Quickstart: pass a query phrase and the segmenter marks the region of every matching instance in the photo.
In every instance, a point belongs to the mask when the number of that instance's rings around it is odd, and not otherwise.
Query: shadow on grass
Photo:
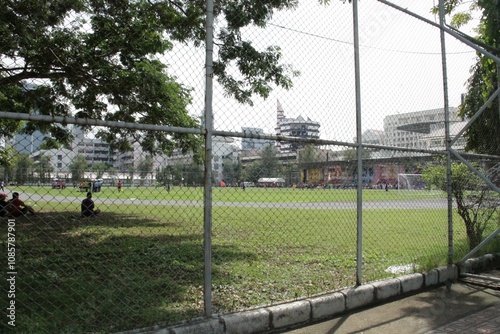
[[[93,218],[80,218],[76,212],[41,212],[34,216],[15,218],[16,237],[17,269],[16,291],[17,319],[16,333],[107,333],[159,324],[168,325],[184,320],[203,315],[203,274],[204,270],[203,241],[203,223],[186,222],[185,227],[181,222],[170,223],[168,218],[154,219],[108,212]],[[218,246],[217,252],[224,261],[236,261],[252,259],[254,254],[241,252],[234,246]]]

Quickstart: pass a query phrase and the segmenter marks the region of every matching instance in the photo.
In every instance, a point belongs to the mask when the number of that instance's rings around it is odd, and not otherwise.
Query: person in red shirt
[[[2,217],[7,215],[6,207],[8,203],[6,194],[2,193],[0,193],[0,216],[2,216]]]
[[[28,213],[35,214],[35,212],[33,208],[27,205],[21,200],[19,198],[19,193],[15,192],[12,195],[12,199],[9,200],[6,206],[6,210],[10,215],[14,217],[18,217],[20,216]]]

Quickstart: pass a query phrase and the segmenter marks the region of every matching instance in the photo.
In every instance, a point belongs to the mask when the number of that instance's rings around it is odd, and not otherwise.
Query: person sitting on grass
[[[35,214],[35,212],[33,208],[27,205],[21,200],[19,198],[19,193],[15,192],[12,195],[12,199],[9,200],[6,206],[6,210],[9,215],[14,217],[18,217],[29,213],[31,214]]]
[[[6,207],[8,203],[7,199],[6,201],[7,195],[3,193],[0,193],[0,216],[3,217],[7,215]]]
[[[90,217],[95,216],[100,213],[100,209],[95,209],[93,200],[92,199],[92,193],[88,191],[86,198],[82,201],[81,206],[81,213],[82,217]]]

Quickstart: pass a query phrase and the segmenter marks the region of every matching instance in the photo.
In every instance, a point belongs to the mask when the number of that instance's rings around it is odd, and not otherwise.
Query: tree
[[[157,178],[157,182],[158,182],[163,185],[166,185],[171,183],[172,181],[172,166],[165,166],[162,168],[158,167],[156,168]]]
[[[169,0],[152,1],[144,0],[100,1],[87,0],[33,1],[4,0],[0,18],[0,110],[18,113],[35,112],[42,115],[72,116],[95,119],[192,128],[200,127],[199,121],[188,114],[187,108],[191,101],[190,88],[183,85],[172,75],[168,73],[168,65],[156,59],[156,55],[164,55],[172,51],[175,44],[185,44],[200,47],[205,41],[205,2],[196,0],[177,1]],[[282,63],[280,47],[270,46],[263,50],[256,49],[251,42],[242,39],[241,30],[248,25],[263,27],[275,11],[296,8],[297,0],[266,0],[256,2],[231,0],[216,3],[213,13],[220,26],[214,38],[216,57],[213,64],[214,76],[228,95],[243,103],[252,104],[251,97],[256,94],[266,98],[275,85],[289,89],[292,85],[291,77],[299,74],[290,66]],[[157,132],[144,130],[139,133],[135,130],[114,127],[99,130],[97,136],[112,144],[112,149],[131,150],[133,142],[140,142],[144,151],[152,154],[160,152],[170,154],[176,149],[198,153],[202,137],[190,134]],[[23,132],[32,133],[36,128],[46,134],[47,141],[53,144],[70,142],[72,138],[66,128],[60,124],[26,122]],[[1,119],[0,135],[11,136],[19,127],[20,122]]]
[[[456,28],[468,22],[472,17],[470,11],[476,10],[481,13],[479,25],[476,30],[478,34],[475,42],[486,50],[500,58],[500,1],[476,0],[472,1],[458,0],[446,0],[446,13],[453,14],[452,23]],[[478,52],[476,64],[471,68],[471,76],[467,83],[467,92],[460,108],[460,115],[471,118],[487,100],[499,86],[500,76],[500,64],[496,64],[492,59]],[[490,104],[465,133],[466,141],[466,149],[478,153],[500,155],[500,116],[500,96]],[[457,12],[458,6],[464,3],[472,3],[469,12]]]
[[[223,160],[224,167],[223,165],[223,179],[227,181],[230,184],[237,183],[240,181],[241,177],[241,164],[238,162],[236,162],[231,159],[227,158]]]
[[[493,196],[490,188],[484,184],[482,180],[475,174],[464,163],[454,162],[451,166],[451,180],[452,194],[457,205],[457,210],[465,225],[469,249],[471,250],[477,246],[482,240],[483,233],[496,211],[497,207],[498,196]],[[447,191],[446,172],[446,164],[442,161],[436,161],[436,163],[427,167],[422,170],[422,179],[430,185],[434,185],[442,191]]]
[[[241,173],[241,177],[246,180],[252,182],[257,182],[259,178],[266,177],[266,178],[273,177],[280,177],[283,172],[283,166],[279,162],[277,156],[277,152],[274,146],[268,144],[261,152],[260,159],[255,161],[251,164],[247,166],[243,169]]]
[[[178,164],[173,165],[171,169],[172,181],[175,185],[176,184],[182,185],[184,182],[184,174],[183,172],[185,168],[185,164],[180,163],[176,163]]]
[[[244,168],[241,175],[244,180],[255,183],[259,180],[258,179],[264,176],[262,173],[261,166],[261,162],[259,161],[254,161],[253,163],[249,165]]]
[[[38,161],[34,162],[33,166],[34,170],[38,175],[40,182],[46,182],[51,179],[51,174],[53,171],[53,167],[51,163],[50,157],[45,155],[41,155]]]
[[[277,156],[277,152],[275,147],[271,145],[267,145],[261,152],[260,169],[260,174],[264,177],[278,177],[281,171],[281,166],[279,163]]]
[[[96,174],[96,178],[98,179],[102,178],[102,177],[104,173],[108,168],[108,165],[104,163],[100,162],[96,163],[91,166],[92,171]]]
[[[303,165],[307,165],[307,164],[318,161],[318,153],[315,146],[312,144],[306,144],[302,149],[298,150],[298,156],[299,164]]]
[[[72,160],[72,161],[69,166],[70,171],[72,175],[72,180],[75,181],[82,181],[84,178],[84,172],[88,169],[89,165],[85,157],[81,155],[76,155]]]
[[[143,179],[147,178],[148,175],[152,173],[153,169],[153,160],[151,155],[148,155],[138,163],[138,166],[139,176]]]
[[[31,171],[33,165],[33,161],[29,156],[28,154],[18,154],[14,162],[13,167],[14,174],[13,175],[13,179],[16,183],[21,185],[26,183],[28,180],[28,176]]]
[[[203,164],[200,164],[194,161],[193,162],[186,166],[185,167],[186,174],[185,175],[186,179],[185,180],[185,184],[189,186],[194,185],[194,186],[203,184],[204,176]]]
[[[5,181],[9,180],[13,175],[15,170],[14,165],[17,159],[18,155],[17,151],[12,147],[8,146],[3,149],[0,149],[0,166],[4,166],[4,173],[3,177]]]

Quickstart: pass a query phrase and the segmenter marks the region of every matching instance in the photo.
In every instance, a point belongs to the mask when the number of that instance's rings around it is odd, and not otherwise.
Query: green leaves
[[[499,86],[498,73],[500,67],[490,58],[478,52],[477,63],[471,68],[471,76],[467,83],[468,91],[460,108],[461,116],[469,118],[473,117]],[[480,11],[481,17],[479,25],[476,30],[478,34],[477,38],[479,46],[500,57],[500,22],[498,18],[500,14],[500,7],[497,1],[476,0],[470,6],[469,11],[454,13],[452,17],[452,25],[458,27],[470,21],[472,11]],[[466,149],[478,153],[500,155],[500,120],[498,116],[499,108],[499,99],[495,99],[468,129],[465,134],[467,140]],[[461,0],[447,0],[446,5],[446,13],[453,13],[457,6],[465,2]]]
[[[118,0],[107,1],[101,0],[21,1],[7,0],[0,10],[0,109],[12,112],[34,112],[46,115],[67,116],[191,128],[200,128],[200,123],[187,112],[191,101],[190,88],[182,86],[180,79],[168,74],[168,64],[157,59],[166,56],[176,42],[199,46],[205,42],[205,2],[200,0],[174,1]],[[292,85],[292,78],[300,74],[290,66],[283,63],[280,47],[272,46],[260,50],[241,38],[240,29],[249,25],[263,27],[275,11],[296,8],[298,0],[230,1],[215,4],[214,15],[222,25],[215,38],[218,48],[217,58],[214,63],[214,73],[227,95],[243,103],[252,104],[252,95],[268,97],[273,87],[280,86],[289,89]],[[148,153],[171,153],[178,147],[184,152],[197,150],[202,139],[192,135],[170,134],[107,128],[97,134],[118,149],[130,149],[130,142],[139,142]],[[53,147],[58,140],[65,145],[72,138],[61,132],[61,126],[28,122],[24,131],[31,132],[38,129],[47,134]],[[4,135],[12,135],[20,125],[18,121],[2,121]]]
[[[477,175],[470,170],[468,166],[460,162],[453,162],[451,165],[451,191],[456,203],[456,210],[464,222],[465,227],[468,239],[469,248],[471,250],[481,242],[483,232],[490,222],[496,211],[496,205],[491,205],[491,203],[497,203],[499,196],[489,189]],[[433,185],[443,191],[447,191],[447,169],[444,161],[439,160],[432,165],[425,167],[422,172],[422,179],[426,181],[429,185]]]

